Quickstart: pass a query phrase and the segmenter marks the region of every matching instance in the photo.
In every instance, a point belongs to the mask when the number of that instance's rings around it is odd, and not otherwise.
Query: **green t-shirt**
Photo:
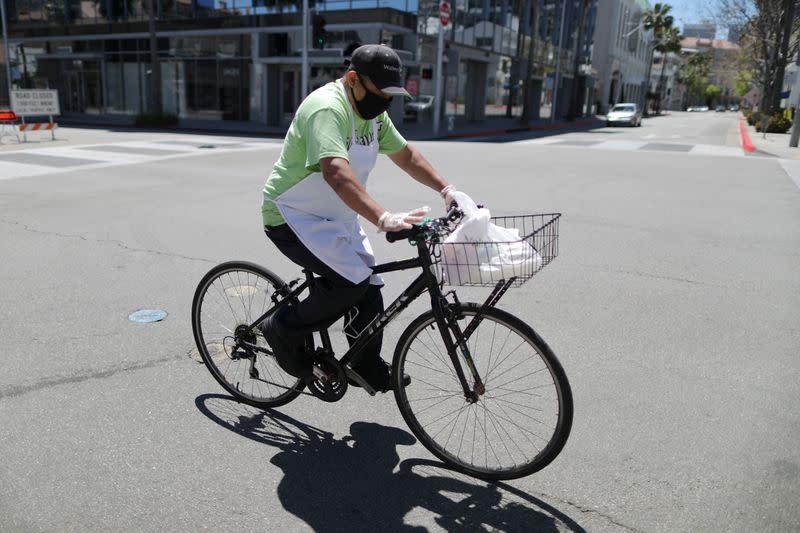
[[[368,145],[372,134],[372,121],[363,120],[352,109],[342,90],[340,81],[336,80],[312,92],[300,105],[287,133],[279,160],[275,164],[263,190],[262,215],[264,225],[275,226],[285,222],[274,203],[270,199],[276,198],[309,175],[321,170],[320,159],[328,157],[340,157],[349,160],[348,153],[352,140],[352,117],[355,118],[356,144]],[[393,154],[404,148],[407,142],[395,128],[388,115],[385,111],[373,120],[378,122],[379,152],[385,154]]]

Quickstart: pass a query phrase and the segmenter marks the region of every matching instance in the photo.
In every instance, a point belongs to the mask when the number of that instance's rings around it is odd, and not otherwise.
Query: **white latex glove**
[[[445,210],[449,211],[451,205],[454,200],[453,194],[457,192],[453,185],[448,185],[440,191],[440,194],[444,200],[445,204]]]
[[[378,230],[384,232],[397,231],[405,229],[410,229],[412,224],[422,222],[431,209],[426,206],[407,212],[395,213],[391,213],[387,211],[382,214],[378,222]]]
[[[445,204],[445,208],[448,212],[451,206],[454,201],[465,214],[470,215],[474,214],[477,210],[477,207],[474,201],[466,194],[460,191],[458,191],[451,185],[449,185],[440,191],[440,195],[444,198]]]

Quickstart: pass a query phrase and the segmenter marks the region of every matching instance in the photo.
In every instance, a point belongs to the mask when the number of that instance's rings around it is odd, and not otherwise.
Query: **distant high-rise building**
[[[716,34],[716,25],[709,22],[704,22],[696,24],[685,24],[682,32],[684,37],[689,37],[707,39],[714,39]]]

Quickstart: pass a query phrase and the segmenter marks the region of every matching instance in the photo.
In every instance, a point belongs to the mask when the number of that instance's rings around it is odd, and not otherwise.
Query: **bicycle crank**
[[[313,369],[314,379],[307,383],[307,387],[313,395],[327,402],[335,402],[341,399],[346,392],[348,385],[344,369],[334,357],[328,354],[318,351],[314,356],[314,364]]]

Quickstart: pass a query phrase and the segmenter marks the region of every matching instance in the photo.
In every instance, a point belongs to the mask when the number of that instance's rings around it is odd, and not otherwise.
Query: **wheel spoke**
[[[470,473],[495,476],[491,479],[509,479],[537,469],[551,461],[562,447],[571,426],[571,402],[564,416],[562,403],[564,394],[569,394],[567,382],[561,383],[551,369],[553,356],[538,344],[534,335],[524,333],[526,326],[504,319],[507,314],[493,308],[484,311],[483,318],[466,343],[477,368],[485,370],[483,377],[488,391],[478,398],[476,403],[464,402],[461,383],[454,373],[442,341],[431,334],[432,316],[401,338],[400,372],[409,367],[417,372],[411,377],[413,385],[399,391],[398,404],[421,442],[439,457]],[[458,325],[464,330],[479,307],[468,304]],[[570,417],[566,428],[561,424],[562,416]]]
[[[296,380],[281,370],[271,356],[252,352],[246,345],[242,348],[250,356],[232,359],[229,353],[234,344],[237,332],[242,330],[242,326],[249,326],[256,317],[260,316],[273,305],[269,294],[284,283],[242,263],[223,264],[203,282],[195,299],[198,307],[192,311],[194,328],[199,334],[198,348],[213,376],[235,396],[257,405],[279,405],[294,398],[299,392],[296,388]],[[260,332],[244,330],[246,335],[256,335],[247,342],[259,347],[266,346]],[[257,371],[259,377],[250,377],[251,366]],[[225,345],[217,349],[211,346]],[[227,357],[219,357],[224,352]]]

